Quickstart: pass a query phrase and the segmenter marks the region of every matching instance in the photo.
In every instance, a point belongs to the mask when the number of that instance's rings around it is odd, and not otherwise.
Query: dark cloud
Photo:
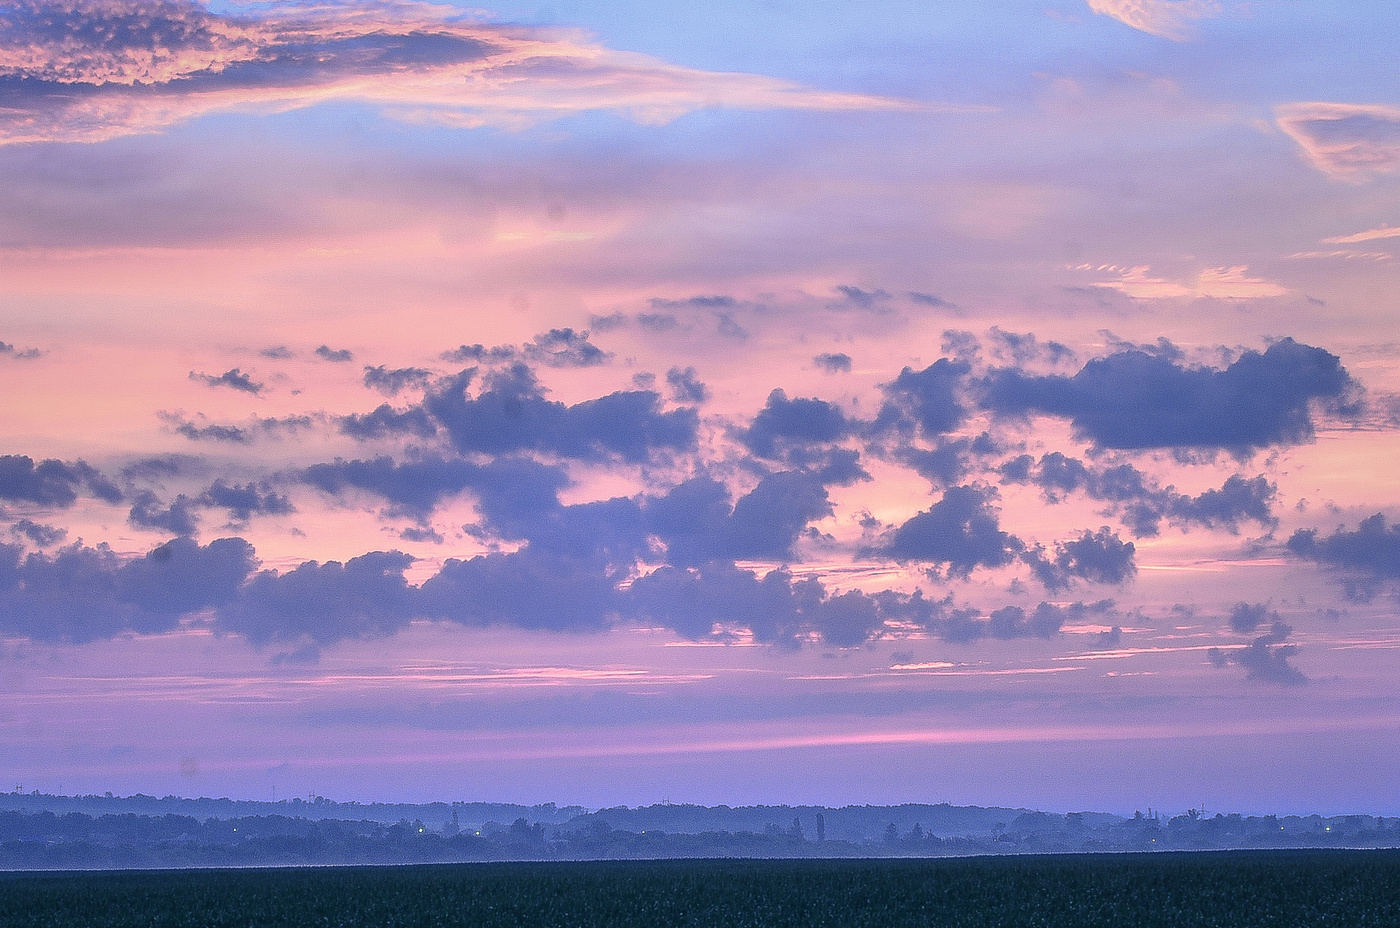
[[[946,490],[939,502],[926,511],[919,513],[894,530],[886,543],[877,553],[897,561],[946,565],[949,575],[966,577],[975,567],[997,567],[1007,565],[1025,546],[1018,538],[1000,530],[996,512],[991,506],[989,493],[970,486],[958,486]]]
[[[1124,542],[1106,527],[1102,527],[1096,532],[1086,530],[1077,539],[1056,543],[1054,557],[1049,557],[1039,548],[1024,553],[1023,558],[1034,574],[1047,589],[1052,591],[1066,589],[1075,578],[1103,584],[1122,584],[1135,575],[1136,567],[1134,560],[1135,546],[1130,542]]]
[[[1288,661],[1298,652],[1298,646],[1284,643],[1292,633],[1292,628],[1280,621],[1274,621],[1269,632],[1258,637],[1248,646],[1229,648],[1213,648],[1207,653],[1212,663],[1221,668],[1233,663],[1246,669],[1246,679],[1286,686],[1299,686],[1308,683],[1308,678]]]
[[[848,373],[852,370],[852,359],[850,355],[843,353],[820,353],[813,357],[813,364],[819,369],[831,374]]]
[[[954,430],[962,423],[965,413],[958,394],[970,367],[966,362],[942,358],[920,372],[906,366],[894,381],[882,387],[886,400],[877,416],[874,427],[877,432],[893,430],[904,436],[912,436],[916,426],[923,435],[930,437]]]
[[[421,438],[429,438],[437,433],[438,427],[423,407],[416,406],[401,410],[395,409],[386,403],[365,414],[351,414],[335,419],[341,432],[359,440],[372,440],[394,435],[409,435]]]
[[[157,530],[181,536],[190,536],[198,531],[198,520],[195,513],[196,503],[184,494],[179,495],[167,505],[151,491],[147,490],[139,493],[134,497],[127,521],[135,527]]]
[[[1330,566],[1358,572],[1379,579],[1400,579],[1400,523],[1387,525],[1386,517],[1380,512],[1359,523],[1357,530],[1349,531],[1340,527],[1329,536],[1322,536],[1314,529],[1296,531],[1288,540],[1287,547],[1294,555]]]
[[[0,340],[0,357],[5,357],[17,360],[33,360],[42,356],[43,352],[35,348],[20,349],[12,344]]]
[[[590,325],[593,330],[600,332],[612,331],[626,327],[628,320],[627,315],[620,311],[616,311],[610,314],[601,316],[595,315],[590,315]]]
[[[588,331],[576,331],[571,328],[556,328],[535,336],[532,342],[524,346],[521,353],[526,360],[552,367],[590,367],[606,363],[613,356],[590,343]]]
[[[469,490],[477,496],[479,508],[491,527],[506,538],[525,538],[531,525],[559,508],[557,493],[570,482],[561,468],[519,458],[499,458],[484,464],[459,460],[429,459],[399,463],[385,456],[372,460],[338,461],[313,465],[302,472],[302,480],[335,496],[353,488],[372,493],[423,520],[444,498]]]
[[[263,388],[265,384],[253,381],[250,375],[244,373],[237,367],[217,376],[191,371],[188,377],[192,380],[204,383],[211,387],[225,387],[255,395],[259,394]]]
[[[734,297],[723,295],[710,295],[708,296],[696,296],[679,300],[659,298],[652,298],[649,302],[654,308],[671,309],[702,309],[706,310],[729,309],[736,307],[739,303]]]
[[[680,324],[676,316],[669,313],[639,313],[636,317],[636,321],[639,327],[653,333],[663,333],[676,330]]]
[[[288,572],[266,571],[257,573],[242,587],[236,600],[219,609],[219,628],[241,634],[258,646],[274,641],[295,641],[307,639],[321,646],[348,638],[366,638],[390,635],[404,627],[416,613],[416,590],[408,585],[403,573],[415,560],[408,555],[396,551],[369,553],[343,562],[307,562]]]
[[[256,434],[275,434],[281,432],[296,432],[313,427],[316,419],[308,415],[298,415],[283,417],[251,417],[242,425],[214,423],[204,423],[202,414],[193,421],[178,413],[158,412],[157,416],[171,426],[175,432],[192,441],[207,441],[238,444],[252,443]]]
[[[692,567],[715,561],[754,560],[787,561],[793,557],[793,546],[809,524],[832,513],[831,503],[820,476],[810,472],[788,471],[765,476],[754,489],[731,506],[729,488],[709,477],[698,477],[674,487],[664,495],[648,499],[645,508],[647,526],[667,546],[667,561],[674,565]]]
[[[45,459],[37,462],[25,455],[0,455],[0,500],[35,503],[42,506],[65,508],[74,505],[83,487],[93,497],[114,503],[122,499],[121,491],[107,478],[84,461],[66,462],[54,459]]]
[[[740,441],[755,455],[771,459],[783,459],[791,448],[811,445],[827,444],[839,441],[851,434],[851,424],[839,407],[816,398],[801,398],[789,399],[783,390],[777,388],[771,392],[765,405],[756,416],[748,429],[739,434]]]
[[[465,390],[471,378],[466,371],[429,392],[425,408],[440,422],[458,451],[494,454],[524,451],[539,451],[577,459],[598,460],[615,457],[634,462],[645,461],[654,450],[683,451],[696,444],[698,416],[692,407],[662,412],[660,395],[650,391],[622,391],[570,406],[545,399],[533,372],[526,365],[518,363],[486,375],[484,390],[474,398]]]
[[[1325,351],[1284,338],[1263,352],[1247,351],[1226,368],[1191,367],[1164,353],[1135,348],[1090,361],[1073,377],[1030,375],[1016,369],[993,370],[982,383],[984,407],[999,414],[1021,416],[1039,413],[1071,419],[1077,433],[1099,447],[1123,449],[1176,448],[1224,449],[1242,453],[1277,444],[1294,444],[1310,440],[1314,434],[1310,406],[1315,400],[1342,404],[1356,387],[1337,357]]]
[[[288,348],[284,346],[271,346],[259,350],[259,355],[268,359],[281,360],[289,359],[294,357],[294,353]]]
[[[63,541],[69,533],[64,529],[34,522],[28,519],[19,519],[10,528],[11,533],[19,537],[26,538],[35,545],[41,547],[48,547]]]
[[[237,426],[218,424],[198,425],[187,420],[174,418],[174,431],[192,441],[209,441],[245,444],[252,442],[252,436],[248,429]]]
[[[323,360],[338,363],[350,362],[354,360],[353,352],[348,349],[332,349],[327,345],[323,344],[316,348],[314,353]]]
[[[987,432],[973,438],[939,439],[930,447],[922,447],[911,442],[899,445],[892,449],[885,449],[884,456],[912,468],[936,487],[947,488],[963,482],[982,460],[1001,454],[1003,450]]]
[[[432,375],[428,369],[411,367],[392,369],[382,366],[365,366],[364,371],[363,382],[366,387],[377,391],[387,396],[393,396],[410,387],[424,388]]]
[[[444,352],[440,356],[443,360],[453,363],[497,363],[517,360],[519,356],[518,350],[512,346],[497,346],[487,349],[481,343],[469,345],[461,345],[457,348]]]
[[[936,295],[918,291],[909,291],[906,295],[910,301],[920,305],[935,308],[956,308],[954,304]]]
[[[201,507],[227,509],[232,518],[240,522],[246,522],[253,514],[272,515],[292,514],[295,510],[287,496],[275,493],[265,484],[229,484],[216,479],[194,502]]]
[[[257,564],[251,547],[241,539],[220,539],[202,547],[183,537],[158,547],[139,558],[122,563],[105,544],[92,549],[76,543],[49,555],[35,553],[22,558],[17,547],[0,545],[0,627],[8,634],[22,635],[36,641],[85,643],[127,632],[157,633],[173,629],[182,615],[224,605],[237,597],[240,585]]]
[[[1239,634],[1246,634],[1254,632],[1264,622],[1276,623],[1280,621],[1279,616],[1274,612],[1270,610],[1267,603],[1251,604],[1240,601],[1232,608],[1229,618],[1229,623],[1231,630]]]
[[[727,630],[748,629],[762,643],[791,643],[826,598],[824,588],[814,579],[795,581],[790,573],[777,569],[760,578],[755,572],[719,562],[691,568],[663,567],[633,582],[628,592],[627,608],[630,616],[669,627],[686,637],[698,640],[714,637],[717,629],[722,637]]]
[[[1113,600],[1102,600],[1092,603],[1077,602],[1065,604],[1043,602],[1030,610],[1017,606],[1004,607],[985,614],[976,608],[954,607],[951,596],[941,600],[929,600],[920,592],[909,594],[886,591],[871,596],[886,619],[918,627],[951,643],[964,644],[986,639],[1051,638],[1057,635],[1066,623],[1083,623],[1091,619],[1101,622],[1115,611]]]
[[[1043,361],[1053,364],[1074,360],[1075,354],[1071,349],[1061,343],[1052,340],[1041,343],[1032,333],[1019,334],[1004,331],[994,325],[988,332],[989,352],[994,359],[1024,364],[1035,361]]]
[[[666,380],[672,391],[672,398],[675,402],[697,404],[703,403],[710,398],[710,392],[703,382],[699,380],[695,367],[687,367],[683,369],[678,367],[672,367],[667,371]]]
[[[1129,464],[1093,466],[1059,452],[1049,452],[1037,460],[1025,454],[1004,463],[996,470],[1004,481],[1039,486],[1047,501],[1056,505],[1072,493],[1082,492],[1090,498],[1111,504],[1110,512],[1117,513],[1137,537],[1157,536],[1163,519],[1181,525],[1197,525],[1237,532],[1242,521],[1250,520],[1269,528],[1277,523],[1271,511],[1277,488],[1263,476],[1249,478],[1232,474],[1220,488],[1207,490],[1194,497],[1177,492],[1174,487],[1160,487],[1153,478]]]
[[[400,532],[400,536],[403,540],[420,543],[442,544],[445,540],[443,535],[430,527],[407,527]]]
[[[890,294],[882,289],[866,290],[855,286],[839,285],[834,289],[849,303],[863,309],[874,309],[890,301]]]
[[[611,576],[596,559],[552,555],[529,546],[517,552],[488,554],[465,560],[449,559],[439,572],[422,585],[422,598],[426,614],[473,626],[505,624],[533,630],[579,631],[604,629],[620,605],[617,583],[622,578]]]

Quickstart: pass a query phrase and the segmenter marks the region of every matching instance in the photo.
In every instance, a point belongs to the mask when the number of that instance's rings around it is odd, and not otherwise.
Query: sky
[[[939,802],[1072,809],[1400,814],[1392,771],[1400,767],[1400,324],[1400,103],[1390,50],[1400,45],[1400,8],[1369,2],[1202,0],[758,0],[507,3],[6,0],[0,11],[0,770],[24,791],[400,801],[455,799],[589,805]]]

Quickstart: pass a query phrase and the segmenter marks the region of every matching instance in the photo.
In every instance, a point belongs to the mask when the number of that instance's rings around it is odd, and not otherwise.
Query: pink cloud
[[[451,8],[426,4],[367,3],[356,6],[309,6],[283,16],[224,17],[192,2],[137,3],[132,0],[70,0],[56,3],[26,2],[0,24],[0,76],[21,79],[0,116],[0,142],[91,141],[156,131],[199,116],[220,111],[283,112],[329,102],[366,104],[400,120],[464,126],[520,125],[585,111],[616,110],[641,123],[663,123],[699,108],[843,110],[945,110],[954,108],[861,94],[824,91],[761,75],[713,72],[677,66],[649,56],[606,49],[581,33],[488,25],[469,20]]]
[[[1112,280],[1100,282],[1096,286],[1116,290],[1136,300],[1148,300],[1178,298],[1209,298],[1233,300],[1244,300],[1278,296],[1288,293],[1288,289],[1274,282],[1249,276],[1247,266],[1204,269],[1193,287],[1164,278],[1151,276],[1149,266],[1139,266],[1121,271],[1121,276]]]
[[[1392,105],[1372,105],[1320,102],[1298,102],[1275,107],[1277,125],[1301,147],[1306,158],[1315,168],[1335,178],[1349,180],[1364,180],[1378,175],[1400,173],[1400,107]]]
[[[1176,40],[1184,39],[1189,33],[1190,23],[1194,20],[1218,15],[1220,8],[1219,4],[1210,0],[1088,0],[1089,7],[1096,13],[1110,16],[1137,30],[1161,37]]]

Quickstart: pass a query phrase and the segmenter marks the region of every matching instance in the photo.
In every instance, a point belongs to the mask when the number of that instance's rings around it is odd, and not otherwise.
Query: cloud
[[[971,486],[960,486],[947,489],[938,503],[908,520],[893,531],[885,544],[875,552],[900,562],[930,563],[947,565],[949,575],[966,577],[974,568],[1005,566],[1024,546],[1020,540],[1000,530],[996,511],[991,507],[991,493]]]
[[[942,358],[920,372],[905,366],[893,382],[882,386],[886,399],[874,423],[874,431],[894,430],[905,437],[913,435],[915,428],[927,438],[954,430],[962,423],[965,413],[958,394],[971,367],[965,362]]]
[[[76,543],[49,555],[35,553],[22,558],[17,547],[0,545],[0,626],[6,634],[20,634],[34,641],[83,643],[108,638],[126,631],[156,633],[173,629],[182,615],[230,603],[239,593],[240,585],[257,564],[251,545],[238,538],[219,539],[202,547],[182,537],[154,549],[143,556],[123,562],[104,544],[93,548]]]
[[[134,496],[127,521],[135,527],[151,529],[180,536],[192,536],[198,531],[198,520],[194,511],[196,503],[184,494],[180,494],[166,506],[151,490],[145,490]]]
[[[531,630],[602,630],[619,607],[618,577],[610,576],[595,559],[552,555],[529,546],[519,552],[486,554],[466,560],[448,559],[439,572],[422,585],[422,595],[425,613],[471,626],[506,624]]]
[[[553,329],[535,336],[534,340],[522,347],[522,355],[528,360],[551,367],[591,367],[606,363],[612,356],[591,343],[587,331],[576,331],[568,327]]]
[[[394,396],[409,387],[425,387],[431,376],[431,371],[423,368],[411,367],[392,369],[382,366],[365,366],[364,371],[363,382],[366,387],[388,396]]]
[[[1189,36],[1191,23],[1196,20],[1216,16],[1220,11],[1220,4],[1211,0],[1087,0],[1089,6],[1095,13],[1112,17],[1137,30],[1161,37],[1179,41]]]
[[[1057,543],[1054,558],[1048,558],[1040,548],[1025,552],[1022,557],[1042,584],[1050,591],[1066,589],[1075,577],[1095,583],[1119,585],[1135,576],[1137,568],[1134,561],[1135,547],[1132,542],[1123,542],[1108,527],[1102,527],[1096,532],[1085,530],[1077,539]]]
[[[332,349],[323,343],[314,352],[317,356],[326,361],[340,363],[353,361],[354,357],[353,353],[348,349]]]
[[[156,416],[171,426],[175,432],[192,441],[208,441],[241,444],[251,443],[256,434],[275,434],[281,432],[295,432],[310,428],[316,420],[310,415],[297,415],[282,417],[250,417],[243,426],[217,423],[198,424],[206,419],[201,413],[193,422],[182,414],[161,411]]]
[[[1248,519],[1270,528],[1276,524],[1271,507],[1277,488],[1264,477],[1246,478],[1237,474],[1228,478],[1220,488],[1209,489],[1194,497],[1177,492],[1173,486],[1163,488],[1152,478],[1128,463],[1095,467],[1059,452],[1048,452],[1037,461],[1029,455],[1021,455],[1003,464],[996,472],[1009,483],[1033,484],[1041,488],[1044,498],[1052,504],[1062,502],[1068,493],[1084,492],[1089,498],[1114,504],[1108,511],[1119,514],[1137,537],[1157,536],[1163,519],[1182,525],[1195,524],[1237,532],[1240,522]]]
[[[1325,238],[1320,241],[1325,244],[1355,244],[1370,241],[1400,237],[1400,227],[1382,226],[1377,228],[1349,235]]]
[[[819,369],[831,374],[848,373],[852,370],[852,359],[850,355],[843,353],[820,353],[813,357],[813,364]]]
[[[516,363],[487,375],[484,390],[474,397],[466,392],[473,375],[466,371],[429,392],[425,402],[426,410],[444,427],[453,445],[461,452],[496,453],[539,451],[577,459],[600,460],[615,457],[634,462],[645,461],[653,451],[682,451],[695,447],[699,420],[694,408],[685,407],[663,413],[659,395],[650,391],[621,391],[570,406],[545,399],[533,372],[524,364]]]
[[[214,482],[194,500],[197,505],[208,508],[223,508],[228,510],[232,518],[240,522],[246,522],[253,514],[280,515],[294,513],[295,509],[287,496],[275,493],[267,485],[241,484],[229,484],[220,479]]]
[[[695,367],[687,367],[683,369],[678,367],[671,367],[666,374],[667,383],[672,389],[672,398],[675,402],[696,404],[703,403],[709,399],[710,392],[704,383],[699,380]]]
[[[859,287],[847,285],[838,285],[835,289],[847,302],[862,309],[877,309],[890,301],[891,295],[883,289],[865,290]]]
[[[702,107],[829,110],[948,110],[954,108],[851,93],[827,92],[768,77],[687,69],[645,55],[607,50],[576,33],[479,23],[448,7],[419,3],[363,2],[264,7],[259,11],[224,16],[189,0],[17,0],[0,15],[0,81],[4,81],[0,142],[93,141],[158,130],[209,113],[229,111],[282,112],[333,102],[364,104],[400,120],[465,126],[518,125],[589,111],[614,110],[643,123],[662,123]]]
[[[1353,532],[1339,527],[1330,536],[1320,537],[1317,530],[1298,530],[1287,541],[1287,548],[1297,556],[1327,565],[1365,573],[1377,578],[1392,579],[1400,578],[1400,523],[1387,526],[1386,517],[1379,512],[1361,522]]]
[[[121,498],[121,492],[112,482],[84,461],[70,463],[54,459],[47,459],[37,462],[25,455],[1,455],[0,460],[0,500],[30,503],[48,507],[68,508],[76,502],[80,489],[85,487],[90,495],[108,502],[118,502]]]
[[[409,512],[424,518],[445,498],[470,489],[480,495],[485,512],[500,527],[513,532],[521,513],[528,515],[557,508],[557,492],[569,483],[562,469],[524,459],[498,458],[485,464],[462,460],[428,459],[398,463],[386,456],[371,460],[337,461],[312,465],[302,472],[303,481],[329,494],[340,495],[351,487],[376,494]]]
[[[1232,608],[1229,618],[1229,623],[1231,630],[1239,634],[1246,634],[1254,632],[1263,622],[1277,623],[1279,619],[1277,613],[1270,610],[1267,603],[1258,603],[1254,604],[1239,602]]]
[[[830,444],[841,440],[851,434],[851,425],[839,407],[816,398],[799,398],[789,399],[783,389],[774,389],[770,394],[765,405],[755,417],[749,428],[739,433],[739,440],[756,456],[772,459],[784,459],[789,451],[813,445]]]
[[[1074,359],[1074,352],[1062,343],[1052,340],[1041,343],[1032,333],[1011,333],[994,326],[988,332],[989,352],[996,360],[1013,362],[1017,364],[1024,364],[1039,360],[1045,361],[1053,365]]]
[[[35,545],[41,547],[48,547],[63,541],[67,535],[67,530],[35,522],[29,519],[19,519],[10,528],[11,533],[16,536],[26,538]]]
[[[831,503],[820,475],[801,471],[788,471],[769,475],[731,506],[731,494],[726,486],[708,477],[698,477],[673,487],[666,494],[648,499],[645,509],[648,528],[667,546],[667,562],[681,566],[699,566],[712,561],[756,560],[789,561],[794,555],[793,547],[807,525],[832,513]]]
[[[42,356],[43,352],[35,348],[21,349],[17,348],[12,344],[6,342],[0,341],[0,357],[6,357],[17,360],[33,360]]]
[[[263,388],[263,384],[252,380],[251,376],[242,372],[239,368],[235,368],[217,376],[191,371],[189,375],[189,379],[206,384],[211,387],[225,387],[255,395],[259,394]]]
[[[922,306],[933,308],[956,308],[955,304],[944,299],[936,295],[917,291],[910,291],[906,294],[910,301]]]
[[[1249,276],[1247,266],[1240,265],[1226,268],[1209,268],[1201,271],[1194,286],[1188,286],[1161,278],[1149,276],[1150,269],[1143,265],[1122,271],[1120,276],[1111,280],[1098,282],[1095,286],[1118,291],[1133,299],[1140,300],[1183,298],[1206,298],[1232,300],[1248,300],[1286,295],[1289,289],[1270,281]]]
[[[1220,668],[1232,663],[1245,668],[1247,679],[1284,686],[1300,686],[1308,683],[1308,678],[1299,670],[1287,661],[1298,652],[1297,646],[1283,643],[1292,634],[1292,628],[1280,621],[1274,621],[1269,632],[1256,638],[1252,643],[1246,646],[1226,649],[1212,648],[1208,653],[1210,661]]]
[[[321,645],[349,638],[366,638],[390,635],[404,627],[417,611],[414,607],[415,590],[408,585],[403,573],[415,560],[402,552],[373,552],[341,562],[306,562],[287,572],[261,571],[246,583],[235,600],[219,610],[219,627],[243,635],[255,644],[306,639]]]
[[[982,382],[984,407],[998,414],[1021,416],[1036,412],[1070,418],[1077,433],[1103,448],[1130,449],[1167,448],[1215,448],[1243,452],[1278,444],[1295,444],[1308,441],[1314,436],[1310,405],[1318,400],[1340,404],[1356,386],[1338,358],[1322,349],[1283,339],[1262,352],[1246,351],[1225,369],[1187,366],[1160,351],[1128,349],[1088,362],[1074,377],[1028,375],[1017,369],[994,369]]]
[[[342,433],[360,440],[371,440],[393,435],[410,435],[426,439],[436,434],[439,428],[424,408],[416,406],[401,410],[395,409],[386,403],[365,414],[351,414],[335,419]]]
[[[1400,106],[1317,102],[1300,102],[1275,106],[1275,115],[1278,126],[1300,146],[1305,157],[1312,166],[1334,178],[1353,181],[1361,181],[1400,171]]]

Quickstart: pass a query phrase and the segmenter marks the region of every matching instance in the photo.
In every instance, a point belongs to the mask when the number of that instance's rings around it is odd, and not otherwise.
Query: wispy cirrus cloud
[[[1320,240],[1325,244],[1356,244],[1369,241],[1400,237],[1400,227],[1382,226],[1376,228],[1349,235],[1330,237]]]
[[[1119,276],[1109,280],[1098,282],[1095,286],[1118,291],[1135,300],[1149,300],[1175,298],[1208,298],[1232,300],[1245,300],[1279,296],[1289,293],[1288,289],[1274,282],[1249,276],[1247,266],[1234,266],[1226,268],[1209,268],[1201,271],[1194,286],[1151,275],[1151,269],[1145,265],[1129,268],[1100,268],[1117,272]]]
[[[1400,172],[1400,106],[1377,104],[1358,104],[1323,102],[1299,102],[1281,105],[1275,108],[1277,126],[1301,147],[1306,158],[1315,168],[1335,178],[1358,181]]]
[[[1168,39],[1181,40],[1190,35],[1190,26],[1193,21],[1218,15],[1220,11],[1220,4],[1209,0],[1088,0],[1089,7],[1096,13],[1110,16],[1137,30]]]
[[[662,123],[699,108],[846,110],[937,110],[951,107],[860,94],[824,91],[761,75],[711,72],[681,67],[646,55],[608,50],[581,33],[483,24],[450,7],[419,3],[367,2],[339,5],[266,6],[249,15],[222,16],[191,0],[21,0],[0,11],[0,144],[47,141],[98,141],[124,135],[154,132],[195,117],[219,111],[289,111],[329,102],[364,103],[400,120],[466,126],[493,124],[521,125],[585,111],[616,110],[641,123]]]

